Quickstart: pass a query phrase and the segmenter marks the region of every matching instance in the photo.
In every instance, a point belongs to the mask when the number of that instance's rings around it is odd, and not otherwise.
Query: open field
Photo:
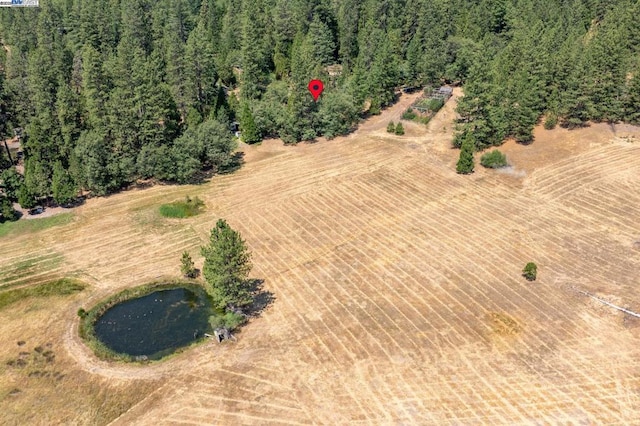
[[[458,152],[450,149],[456,94],[426,127],[404,121],[405,137],[386,134],[386,123],[397,120],[416,95],[403,97],[398,105],[367,121],[350,137],[288,147],[275,140],[244,148],[246,164],[241,170],[199,186],[161,186],[89,200],[75,211],[72,221],[38,232],[16,233],[0,238],[0,277],[3,286],[22,286],[71,275],[90,285],[75,295],[22,300],[0,310],[0,424],[35,424],[241,424],[636,424],[640,416],[640,322],[571,290],[572,285],[638,313],[640,301],[640,128],[600,125],[573,131],[536,129],[536,141],[528,147],[509,142],[502,148],[514,168],[504,172],[478,168],[472,176],[458,176],[454,170]],[[143,367],[98,361],[78,340],[76,311],[125,287],[143,284],[163,275],[178,276],[180,254],[187,249],[201,268],[199,248],[220,216],[242,233],[254,255],[253,277],[265,279],[265,289],[275,293],[274,303],[227,344],[207,343],[157,364]],[[187,196],[198,196],[206,203],[206,213],[177,221],[160,217],[157,206]],[[519,275],[528,260],[538,263],[538,280],[531,284]],[[48,362],[34,348],[49,343],[56,360]],[[27,367],[6,364],[22,356]]]

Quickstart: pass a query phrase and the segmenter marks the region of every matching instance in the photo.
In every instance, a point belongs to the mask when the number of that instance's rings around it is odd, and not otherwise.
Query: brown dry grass
[[[209,184],[190,187],[162,186],[91,200],[78,209],[74,222],[42,233],[0,239],[0,271],[32,257],[35,278],[73,273],[91,284],[91,288],[70,298],[21,302],[0,311],[0,418],[6,424],[102,423],[149,424],[634,424],[640,416],[640,328],[636,323],[566,289],[574,285],[637,311],[640,307],[637,290],[640,252],[632,247],[640,238],[640,145],[638,128],[597,125],[573,132],[536,130],[536,141],[528,148],[510,143],[503,147],[515,169],[511,175],[480,168],[467,178],[454,173],[457,152],[449,148],[455,96],[426,128],[407,121],[403,138],[385,133],[386,124],[397,119],[413,98],[405,96],[398,105],[364,124],[357,133],[345,138],[287,147],[275,140],[245,148],[247,165],[233,175],[217,177]],[[75,312],[124,287],[145,283],[160,275],[178,275],[180,252],[189,250],[199,264],[198,248],[219,216],[243,233],[254,255],[254,273],[277,298],[271,307],[239,333],[237,343],[202,345],[159,364],[142,367],[100,362],[77,340]],[[35,367],[65,375],[61,380],[30,376],[5,364],[19,355],[18,340],[27,340],[26,348],[50,342],[56,356],[53,366]],[[186,195],[197,196],[206,201],[208,213],[181,221],[162,219],[156,206]],[[534,261],[539,265],[538,281],[529,284],[520,275],[525,262]],[[59,252],[62,262],[39,265],[37,259]]]

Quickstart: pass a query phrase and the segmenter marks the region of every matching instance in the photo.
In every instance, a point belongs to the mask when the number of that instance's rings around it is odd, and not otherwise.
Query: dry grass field
[[[72,221],[43,231],[0,237],[0,275],[2,287],[32,285],[60,276],[76,276],[90,286],[74,296],[26,299],[0,309],[0,418],[2,424],[228,425],[309,424],[335,425],[640,424],[640,319],[625,315],[572,290],[572,285],[633,311],[640,309],[640,128],[599,124],[575,131],[536,129],[536,141],[528,147],[509,142],[502,148],[513,167],[507,171],[478,170],[469,177],[454,173],[458,151],[450,149],[455,96],[427,127],[405,122],[406,136],[388,135],[384,128],[410,104],[414,94],[363,125],[350,137],[288,147],[275,140],[244,148],[246,164],[241,170],[199,186],[158,186],[91,200],[76,210]],[[220,216],[242,233],[254,255],[253,277],[262,278],[276,300],[237,335],[238,341],[221,344],[208,342],[156,364],[145,366],[112,364],[96,359],[78,340],[76,311],[122,288],[142,284],[161,276],[178,276],[180,252],[189,250],[200,267],[199,248]],[[195,195],[206,201],[206,213],[186,220],[160,218],[159,204]],[[528,260],[538,263],[538,280],[530,284],[519,275]],[[34,348],[39,345],[53,351],[55,358],[48,362]],[[24,359],[22,368],[6,362]]]

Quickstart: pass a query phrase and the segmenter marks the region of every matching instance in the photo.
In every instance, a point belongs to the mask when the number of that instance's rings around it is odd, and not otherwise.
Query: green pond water
[[[205,290],[175,289],[157,291],[145,296],[121,302],[108,309],[94,324],[95,333],[99,340],[113,351],[133,356],[145,356],[149,359],[158,359],[203,337],[205,332],[210,332],[208,318],[214,314]]]

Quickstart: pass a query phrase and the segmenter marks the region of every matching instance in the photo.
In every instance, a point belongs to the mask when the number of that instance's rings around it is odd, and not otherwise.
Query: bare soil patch
[[[525,145],[510,140],[497,149],[506,154],[511,165],[517,170],[523,170],[527,175],[537,169],[554,162],[575,156],[596,148],[615,143],[620,140],[633,141],[640,133],[640,127],[624,124],[591,123],[588,127],[569,130],[559,126],[551,130],[547,130],[542,126],[537,126],[534,131],[534,140],[531,144]]]

